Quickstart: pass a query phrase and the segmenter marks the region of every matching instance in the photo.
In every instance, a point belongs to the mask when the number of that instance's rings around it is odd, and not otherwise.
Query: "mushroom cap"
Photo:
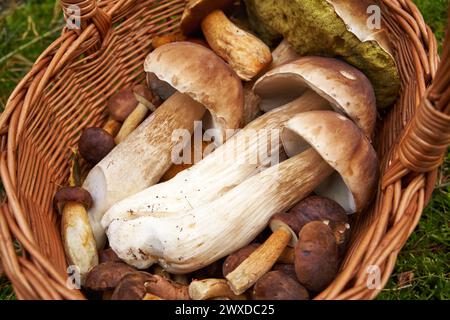
[[[273,266],[272,271],[279,271],[283,272],[291,277],[296,280],[297,280],[296,274],[295,272],[295,268],[294,264],[286,264],[278,263]]]
[[[107,104],[108,110],[112,118],[120,122],[124,122],[128,116],[132,113],[139,103],[136,98],[131,87],[123,89],[114,95],[109,99]]]
[[[322,222],[314,221],[307,224],[301,231],[299,235],[299,240],[295,249],[295,269],[298,281],[311,292],[320,292],[326,288],[337,275],[339,264],[339,259],[338,248],[332,230]]]
[[[201,23],[206,16],[213,11],[223,9],[232,5],[235,0],[190,0],[186,6],[185,10],[182,15],[180,27],[183,34],[188,35],[196,31],[200,27]]]
[[[84,286],[89,289],[95,291],[103,291],[110,290],[116,288],[121,280],[127,275],[131,273],[137,273],[136,269],[124,263],[120,262],[105,262],[98,265],[91,270],[88,274]]]
[[[304,57],[280,66],[268,72],[257,81],[254,86],[255,93],[261,97],[261,110],[268,111],[281,106],[301,96],[307,89],[311,89],[328,101],[334,110],[351,118],[364,132],[368,137],[372,137],[376,122],[377,114],[376,103],[373,88],[369,80],[362,72],[348,64],[337,59],[320,57]]]
[[[162,102],[161,98],[157,95],[154,94],[147,86],[140,84],[133,87],[133,92],[135,96],[136,100],[137,100],[148,108],[151,109],[159,107],[162,103]]]
[[[151,275],[147,273],[143,272],[134,272],[128,274],[123,277],[116,287],[112,295],[111,300],[142,300],[147,292],[145,285],[145,282],[150,279]]]
[[[371,144],[355,124],[347,118],[332,111],[312,111],[297,115],[288,122],[281,135],[284,148],[290,157],[311,147],[314,148],[329,165],[337,171],[323,182],[315,192],[320,195],[332,199],[341,205],[347,213],[354,213],[363,211],[369,203],[377,186],[379,169],[377,155]]]
[[[396,62],[392,54],[388,32],[384,23],[381,19],[382,12],[377,12],[376,1],[366,0],[305,0],[299,1],[245,0],[249,11],[250,19],[256,19],[267,29],[282,34],[285,38],[301,56],[309,56],[313,55],[339,57],[363,71],[374,85],[378,107],[383,108],[390,106],[396,101],[400,87],[400,78]],[[372,6],[374,11],[367,10]]]
[[[286,213],[277,215],[275,216],[282,216],[283,219],[289,219],[289,223],[296,234],[300,232],[304,225],[312,221],[325,221],[325,220],[337,222],[348,223],[348,216],[343,208],[336,202],[328,198],[317,196],[311,196],[304,199]]]
[[[147,56],[144,66],[146,72],[152,72],[161,80],[165,81],[180,92],[187,94],[193,99],[202,104],[208,109],[211,116],[212,127],[217,129],[225,136],[226,129],[238,129],[243,121],[244,107],[244,98],[242,82],[230,67],[212,51],[200,45],[188,42],[176,42],[159,47]]]
[[[55,194],[54,199],[54,203],[55,207],[59,210],[62,205],[67,202],[74,202],[78,203],[83,204],[86,209],[91,208],[93,204],[93,200],[91,195],[88,191],[83,188],[79,187],[61,187]]]
[[[84,130],[79,140],[78,144],[78,148],[81,156],[90,164],[95,165],[105,158],[115,147],[116,145],[112,136],[102,128],[95,127],[91,127]]]
[[[222,268],[223,272],[223,276],[225,277],[230,273],[233,271],[245,260],[261,245],[259,244],[253,243],[233,253],[226,258]]]
[[[309,293],[302,285],[289,275],[282,271],[271,271],[262,276],[256,283],[252,292],[252,300],[309,300]]]
[[[294,231],[295,225],[295,221],[292,220],[294,219],[290,219],[289,214],[277,214],[270,219],[269,225],[272,231],[274,232],[277,230],[284,228],[284,230],[289,232],[290,234],[291,232],[291,237],[290,241],[288,245],[291,247],[295,246],[298,240],[297,234],[299,234]]]

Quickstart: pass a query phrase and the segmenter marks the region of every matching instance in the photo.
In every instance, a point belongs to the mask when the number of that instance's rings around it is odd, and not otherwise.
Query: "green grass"
[[[426,210],[418,228],[411,237],[400,255],[393,275],[387,286],[380,295],[379,299],[450,299],[450,227],[449,223],[450,203],[450,190],[448,178],[450,174],[450,157],[448,156],[442,170],[441,178],[432,201]],[[55,0],[31,0],[17,6],[16,1],[6,1],[11,7],[5,12],[0,12],[0,110],[2,110],[9,95],[18,82],[29,69],[36,58],[58,35],[62,21],[61,14],[54,16],[54,8]],[[416,0],[423,15],[436,34],[440,41],[443,37],[445,32],[448,0]],[[6,279],[0,279],[0,299],[15,299],[11,288]],[[414,274],[410,282],[401,280],[406,275],[410,274]],[[0,7],[5,6],[5,0],[1,2]]]

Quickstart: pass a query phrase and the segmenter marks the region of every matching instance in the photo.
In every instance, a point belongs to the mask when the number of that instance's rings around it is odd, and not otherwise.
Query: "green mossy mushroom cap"
[[[371,81],[376,93],[378,108],[384,108],[391,106],[396,100],[400,87],[400,79],[397,67],[389,46],[389,38],[384,28],[373,30],[369,28],[368,22],[372,16],[367,13],[369,6],[377,4],[369,0],[245,0],[251,21],[256,21],[262,25],[254,30],[257,32],[263,30],[262,38],[265,39],[267,35],[274,35],[281,34],[293,47],[301,55],[317,55],[338,57],[362,70]]]

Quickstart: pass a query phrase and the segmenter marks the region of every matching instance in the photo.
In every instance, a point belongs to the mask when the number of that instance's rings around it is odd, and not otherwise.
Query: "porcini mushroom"
[[[392,105],[398,94],[400,86],[400,77],[392,51],[387,30],[380,18],[368,12],[368,8],[376,3],[369,0],[324,0],[284,1],[262,0],[245,0],[251,20],[259,21],[263,29],[283,36],[300,55],[321,55],[342,57],[346,61],[364,72],[373,84],[377,98],[377,104],[381,109]],[[379,26],[371,24],[372,18],[381,20]]]
[[[295,248],[296,254],[295,265],[295,269],[298,280],[309,290],[316,293],[320,292],[325,289],[336,276],[338,271],[339,263],[339,258],[338,247],[333,232],[327,225],[320,221],[314,221],[305,225],[299,234],[299,240]]]
[[[83,131],[78,143],[78,148],[81,156],[89,163],[93,165],[97,164],[111,152],[115,148],[116,144],[112,135],[102,128],[96,127],[91,127],[84,130]]]
[[[181,19],[181,29],[184,34],[188,35],[194,32],[201,27],[204,35],[210,47],[233,68],[242,80],[249,81],[271,63],[272,59],[271,53],[269,47],[263,42],[253,35],[235,25],[221,10],[231,5],[235,0],[190,0],[188,3]]]
[[[157,183],[172,164],[172,150],[180,143],[172,137],[175,130],[183,130],[192,135],[195,123],[203,118],[207,108],[213,120],[213,124],[223,133],[228,129],[237,129],[241,121],[243,109],[242,83],[229,66],[210,50],[192,43],[178,42],[163,46],[153,51],[146,59],[145,69],[171,84],[179,91],[167,100],[131,134],[129,138],[120,144],[91,170],[84,183],[84,188],[90,192],[95,204],[88,213],[98,247],[102,247],[105,241],[104,230],[100,223],[103,214],[111,205],[152,185]]]
[[[160,106],[162,102],[159,97],[153,94],[153,92],[143,85],[137,85],[132,88],[133,95],[133,99],[131,100],[135,105],[134,109],[128,116],[123,123],[123,124],[115,139],[116,144],[119,144],[129,136],[131,132],[135,130],[142,122],[146,117],[149,112],[153,112]]]
[[[256,283],[252,291],[252,299],[255,300],[309,300],[309,293],[303,286],[292,277],[281,271],[271,271],[260,278]]]
[[[72,161],[69,180],[69,186],[59,189],[54,196],[54,203],[61,215],[61,234],[66,256],[69,263],[78,267],[81,279],[81,283],[84,283],[85,278],[89,271],[98,264],[98,255],[95,241],[92,229],[90,225],[87,210],[92,207],[92,198],[89,192],[79,186],[80,182],[77,153],[72,156]]]

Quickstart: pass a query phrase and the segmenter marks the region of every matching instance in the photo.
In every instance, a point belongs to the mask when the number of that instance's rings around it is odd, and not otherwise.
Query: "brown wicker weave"
[[[82,30],[64,29],[61,36],[38,58],[32,69],[13,92],[0,119],[1,148],[0,171],[7,197],[0,209],[0,254],[4,269],[19,299],[83,299],[82,293],[66,288],[66,263],[59,233],[58,217],[52,208],[52,197],[58,186],[64,183],[69,173],[70,148],[74,147],[81,129],[104,122],[106,101],[117,89],[143,80],[143,60],[150,50],[152,35],[172,32],[177,29],[179,16],[184,6],[184,0],[60,0],[65,11],[73,3],[81,8]],[[380,122],[376,147],[382,162],[382,179],[377,197],[370,210],[358,219],[350,249],[337,279],[316,298],[323,299],[374,299],[387,282],[393,269],[399,252],[417,225],[424,207],[429,200],[435,184],[438,168],[450,142],[450,36],[447,37],[440,68],[436,39],[411,0],[383,0],[382,4],[383,16],[391,34],[402,79],[402,91],[398,102]],[[373,288],[367,286],[369,266],[378,266],[381,271],[381,287]],[[21,249],[18,255],[17,243]]]

